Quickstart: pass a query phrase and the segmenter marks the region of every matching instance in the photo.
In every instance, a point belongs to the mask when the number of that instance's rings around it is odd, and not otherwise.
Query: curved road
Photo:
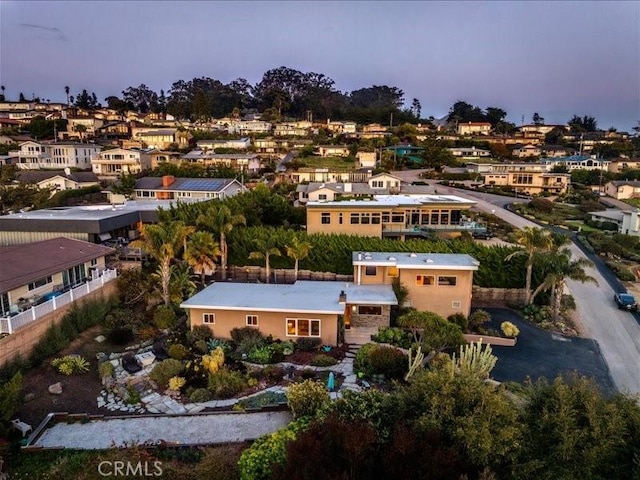
[[[613,300],[614,289],[597,268],[588,268],[587,273],[598,281],[598,285],[567,280],[567,285],[575,299],[578,313],[588,336],[598,342],[603,356],[609,368],[611,376],[618,390],[623,393],[640,394],[640,325],[631,313],[617,309]],[[436,185],[434,180],[432,187],[440,193],[460,195],[475,200],[479,210],[493,214],[519,228],[538,225],[503,208],[508,203],[513,202],[511,198]],[[418,171],[394,172],[392,173],[410,182],[417,179]],[[575,258],[589,258],[576,244],[572,243],[570,248]]]

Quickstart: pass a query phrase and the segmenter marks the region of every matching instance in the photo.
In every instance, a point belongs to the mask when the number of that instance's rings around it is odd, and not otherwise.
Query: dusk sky
[[[507,2],[179,2],[1,1],[0,6],[0,80],[9,99],[17,99],[19,93],[64,102],[64,85],[69,85],[73,96],[84,88],[95,92],[100,100],[142,83],[157,91],[168,90],[175,80],[206,76],[227,83],[240,76],[255,84],[266,70],[284,65],[305,72],[320,72],[335,80],[337,89],[343,91],[384,84],[403,89],[407,105],[415,97],[421,101],[423,116],[443,117],[457,99],[482,107],[497,106],[506,109],[510,121],[520,124],[522,115],[527,123],[536,111],[550,123],[564,123],[574,114],[595,116],[601,129],[612,126],[628,131],[640,121],[640,2]]]

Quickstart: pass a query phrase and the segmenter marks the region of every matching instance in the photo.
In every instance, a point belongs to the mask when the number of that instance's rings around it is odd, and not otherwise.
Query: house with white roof
[[[100,147],[94,144],[61,142],[57,143],[43,143],[32,141],[28,141],[21,144],[18,153],[18,160],[17,164],[19,168],[28,169],[59,169],[70,168],[87,169],[91,168],[91,157],[95,155],[100,151]]]
[[[151,150],[145,150],[116,148],[99,152],[91,158],[91,164],[93,172],[100,177],[113,178],[117,177],[123,174],[137,174],[151,167]]]
[[[227,140],[223,139],[201,140],[198,141],[197,144],[198,149],[205,151],[212,151],[216,149],[223,149],[246,150],[251,146],[251,141],[249,137],[243,137],[238,139],[229,139]]]

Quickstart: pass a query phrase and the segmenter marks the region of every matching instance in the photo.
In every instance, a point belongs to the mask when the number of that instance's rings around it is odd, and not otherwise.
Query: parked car
[[[493,236],[492,232],[487,229],[482,229],[480,230],[476,230],[472,231],[472,237],[475,239],[491,239]]]
[[[634,311],[638,311],[638,306],[636,300],[633,295],[626,293],[617,293],[614,295],[614,299],[619,309]]]

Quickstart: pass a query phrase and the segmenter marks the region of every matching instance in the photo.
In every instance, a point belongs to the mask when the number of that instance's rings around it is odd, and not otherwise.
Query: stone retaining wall
[[[472,308],[493,307],[509,307],[515,305],[524,305],[526,297],[526,289],[483,288],[483,287],[473,286],[472,293]]]
[[[251,283],[260,282],[266,283],[266,268],[258,266],[246,266],[242,267],[236,266],[229,266],[227,269],[227,279],[237,282]],[[334,281],[353,282],[353,276],[337,274],[332,272],[315,272],[307,270],[299,270],[297,280],[325,281]],[[296,282],[295,273],[293,269],[274,269],[272,268],[270,272],[270,283],[285,284],[292,284]]]
[[[366,315],[358,314],[357,311],[351,314],[351,325],[355,328],[359,328],[366,327],[364,328],[374,327],[389,326],[390,322],[390,305],[382,305],[382,315]]]

